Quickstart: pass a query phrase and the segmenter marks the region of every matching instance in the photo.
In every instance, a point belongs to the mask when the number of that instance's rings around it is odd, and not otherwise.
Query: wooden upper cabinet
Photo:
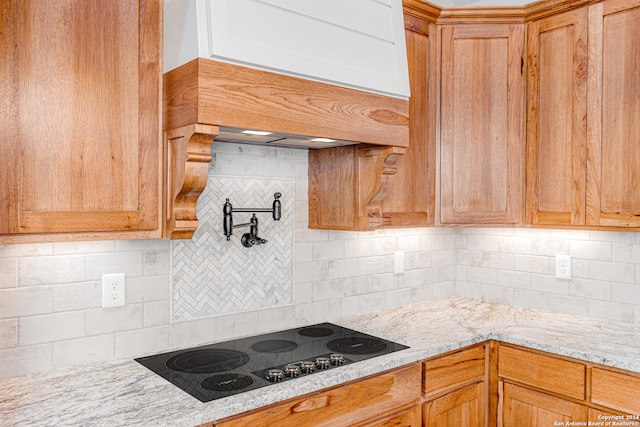
[[[526,223],[536,225],[585,225],[586,134],[587,118],[587,8],[582,8],[532,22],[528,25],[527,68],[528,72],[527,83]]]
[[[640,227],[640,60],[640,0],[609,0],[589,7],[588,143],[587,158],[587,225],[634,227]]]
[[[161,23],[162,3],[158,0],[64,0],[52,2],[43,0],[9,0],[0,3],[0,50],[4,59],[0,65],[0,78],[2,82],[0,125],[0,210],[0,242],[5,243],[81,238],[144,238],[160,236],[159,206],[161,146],[160,131]]]
[[[411,92],[409,103],[409,145],[404,155],[400,156],[396,164],[397,171],[392,179],[392,183],[386,198],[382,201],[383,227],[402,227],[430,225],[434,223],[435,213],[436,144],[436,98],[435,94],[436,82],[436,30],[434,25],[405,14],[405,32]]]
[[[441,130],[440,215],[442,224],[520,224],[522,219],[523,157],[522,120],[523,75],[523,24],[518,24],[468,25],[443,26],[441,30]]]

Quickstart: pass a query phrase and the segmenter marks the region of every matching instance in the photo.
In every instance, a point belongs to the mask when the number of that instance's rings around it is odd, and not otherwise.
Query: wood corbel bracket
[[[391,187],[393,175],[397,172],[396,162],[406,151],[404,147],[390,146],[368,146],[366,147],[358,147],[358,160],[359,180],[360,184],[358,194],[359,201],[358,206],[358,229],[368,231],[374,230],[383,225],[383,216],[382,203]]]
[[[198,221],[196,213],[196,204],[207,183],[209,164],[212,158],[211,149],[214,138],[219,134],[219,128],[215,126],[199,124],[193,124],[165,132],[164,140],[166,157],[165,166],[165,189],[166,197],[164,203],[165,223],[163,237],[170,239],[190,239],[198,226]]]

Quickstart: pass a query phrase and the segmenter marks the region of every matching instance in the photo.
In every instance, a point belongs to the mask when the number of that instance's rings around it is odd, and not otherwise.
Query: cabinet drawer
[[[450,355],[427,360],[423,362],[423,394],[429,394],[438,390],[445,389],[452,386],[456,386],[473,379],[483,377],[485,372],[485,347],[482,345],[460,351]]]
[[[326,426],[351,425],[373,418],[377,415],[384,415],[410,404],[417,404],[420,397],[420,366],[416,364],[326,390],[253,411],[241,416],[230,418],[214,423],[215,426],[233,427],[246,426],[258,427],[295,426]]]
[[[500,377],[509,379],[560,394],[578,399],[585,400],[586,367],[582,364],[508,347],[500,346],[498,355],[499,361],[498,373]]]
[[[591,379],[591,402],[607,407],[634,414],[640,414],[640,378],[632,377],[628,375],[618,373],[597,368],[593,368]]]

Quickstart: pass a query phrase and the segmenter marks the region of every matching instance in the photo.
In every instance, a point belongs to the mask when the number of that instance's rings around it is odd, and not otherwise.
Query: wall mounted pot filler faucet
[[[275,221],[279,221],[281,217],[281,202],[279,199],[282,193],[276,192],[274,195],[274,200],[271,208],[233,208],[228,197],[223,207],[223,230],[228,242],[233,233],[233,229],[242,227],[249,226],[249,232],[244,234],[241,238],[242,245],[249,248],[255,245],[267,243],[268,241],[258,236],[258,219],[255,213],[260,212],[270,212]],[[246,212],[253,213],[250,222],[234,225],[233,222],[233,212]]]

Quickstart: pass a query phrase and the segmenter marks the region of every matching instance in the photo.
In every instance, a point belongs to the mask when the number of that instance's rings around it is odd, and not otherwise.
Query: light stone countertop
[[[369,375],[490,339],[494,339],[640,373],[640,329],[634,326],[467,299],[454,298],[420,303],[368,314],[344,318],[334,323],[407,345],[411,348],[313,375],[283,384],[278,384],[205,403],[200,402],[135,361],[115,364],[86,366],[63,373],[37,374],[0,381],[0,426],[118,426],[125,425],[148,426],[193,426]]]

